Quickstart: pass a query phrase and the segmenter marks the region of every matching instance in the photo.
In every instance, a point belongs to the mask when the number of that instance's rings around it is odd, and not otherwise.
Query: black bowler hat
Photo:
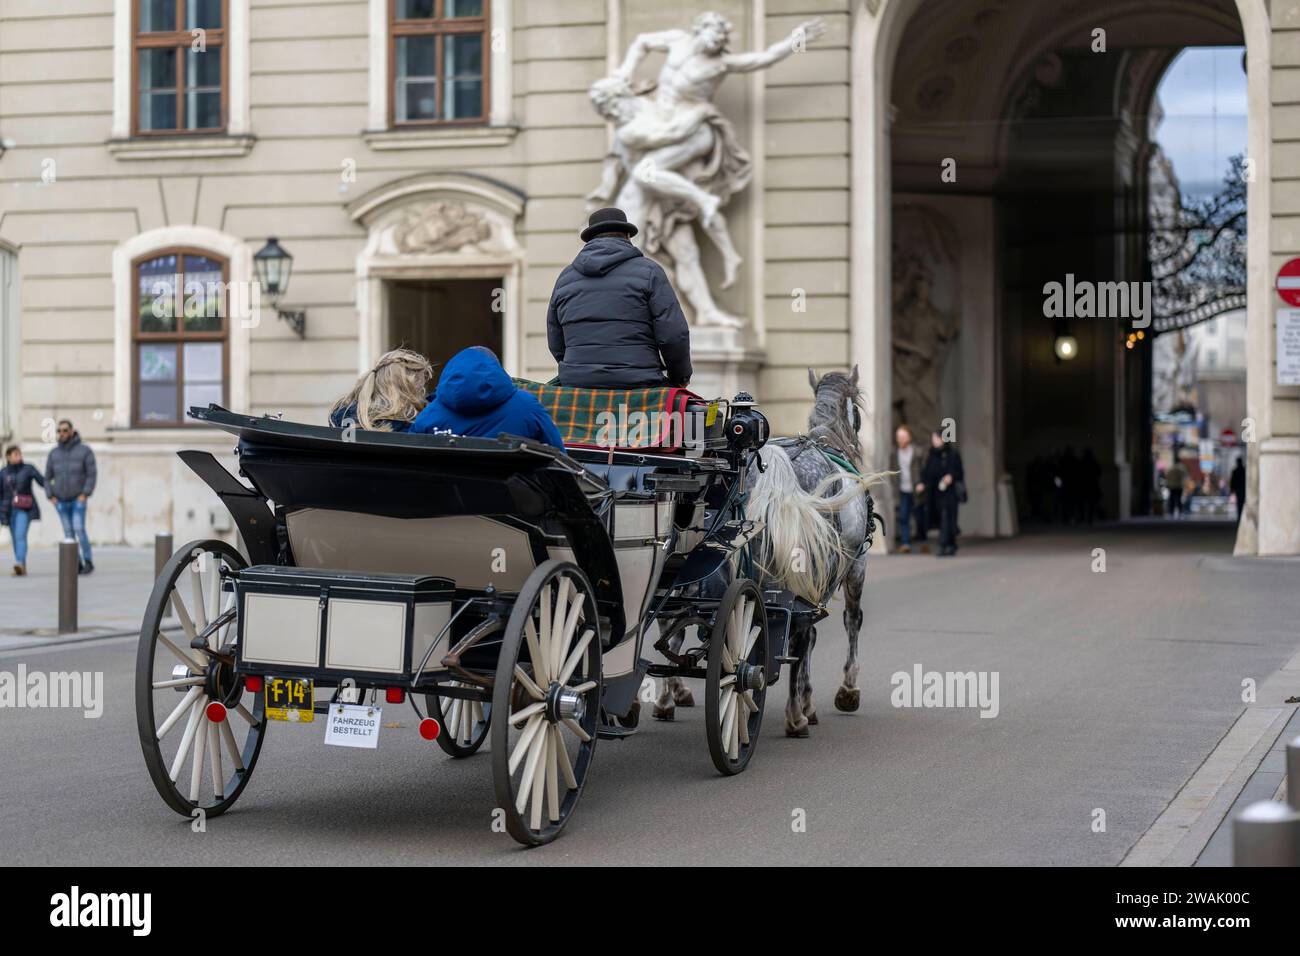
[[[608,233],[621,233],[629,237],[635,236],[638,232],[637,226],[628,222],[624,211],[615,207],[606,207],[597,210],[590,215],[588,226],[580,234],[582,241],[586,242],[601,234]]]

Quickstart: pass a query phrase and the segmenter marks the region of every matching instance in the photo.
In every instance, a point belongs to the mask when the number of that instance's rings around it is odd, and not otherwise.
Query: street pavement
[[[103,671],[107,703],[99,720],[71,710],[0,709],[0,858],[11,864],[618,864],[1117,864],[1167,806],[1243,712],[1242,680],[1262,684],[1300,648],[1300,561],[1231,558],[1232,526],[1189,522],[1102,527],[967,544],[955,560],[922,555],[875,557],[869,563],[861,653],[862,709],[850,716],[831,706],[846,646],[838,608],[819,628],[813,683],[821,721],[807,740],[782,734],[787,674],[769,695],[762,740],[747,772],[728,779],[716,774],[707,755],[702,708],[680,709],[673,724],[643,718],[638,734],[624,741],[600,741],[587,790],[566,832],[549,847],[525,852],[491,826],[494,801],[488,753],[455,762],[418,737],[410,708],[389,706],[378,751],[325,747],[322,725],[273,724],[252,780],[235,808],[197,833],[156,796],[142,762],[133,711],[134,637],[0,651],[0,670]],[[891,674],[924,670],[997,673],[999,696],[996,718],[968,708],[902,708],[891,705]],[[150,588],[151,553],[104,551],[85,598],[104,601],[105,620],[137,620]],[[50,626],[21,588],[52,590],[40,571],[24,582],[0,581],[0,616],[33,628]],[[1093,572],[1096,548],[1104,549],[1106,572]]]

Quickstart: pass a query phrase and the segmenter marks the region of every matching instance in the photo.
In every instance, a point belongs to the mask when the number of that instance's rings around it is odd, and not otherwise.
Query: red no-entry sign
[[[1276,289],[1280,297],[1289,305],[1295,307],[1300,307],[1300,258],[1293,258],[1285,263],[1279,270],[1276,282]]]

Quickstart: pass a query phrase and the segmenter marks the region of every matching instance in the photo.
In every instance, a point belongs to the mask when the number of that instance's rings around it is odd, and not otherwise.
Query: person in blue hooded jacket
[[[446,363],[432,399],[411,425],[410,432],[414,434],[447,434],[495,438],[503,432],[545,443],[564,451],[563,439],[552,418],[534,396],[517,388],[492,351],[482,346],[474,346],[461,351]]]

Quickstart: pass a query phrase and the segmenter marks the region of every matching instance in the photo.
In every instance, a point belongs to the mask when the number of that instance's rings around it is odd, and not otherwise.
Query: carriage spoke
[[[508,763],[508,769],[513,774],[519,764],[529,752],[530,746],[537,733],[548,724],[541,715],[537,713],[525,727],[514,747]]]
[[[205,712],[201,712],[194,747],[194,753],[191,770],[189,798],[190,802],[197,804],[199,800],[200,787],[208,733],[208,720]]]
[[[590,734],[585,731],[578,722],[570,718],[563,718],[561,722],[567,727],[584,743],[588,742],[592,739]]]
[[[151,687],[156,690],[185,687],[193,687],[204,684],[205,678],[201,676],[189,676],[191,677],[180,678],[154,682]]]
[[[161,632],[158,632],[157,637],[158,641],[170,651],[179,661],[187,666],[190,670],[202,671],[206,668],[206,664],[200,662],[184,651]]]
[[[748,727],[749,718],[748,711],[743,714],[739,714],[736,722],[738,730],[740,744],[748,746],[750,742]],[[743,701],[743,694],[740,699]]]
[[[568,753],[558,726],[550,725],[548,731],[553,739],[560,771],[564,777],[566,787],[570,790],[577,789],[578,785]]]
[[[746,690],[741,695],[741,699],[749,713],[757,713],[759,709],[757,703],[753,700],[752,691]]]
[[[727,688],[736,682],[736,675],[733,673],[722,677],[719,683],[719,688]]]
[[[209,621],[216,621],[220,613],[221,608],[220,575],[220,559],[215,556],[209,555],[210,571],[208,578],[208,599],[206,610]]]
[[[545,699],[545,693],[517,663],[514,668],[514,672],[517,680],[522,684],[530,696],[539,701]]]
[[[579,623],[585,615],[583,603],[580,595],[569,611],[564,623],[563,639],[563,647],[556,648],[554,672],[558,672],[567,659],[573,645],[574,636],[576,635]],[[566,678],[558,678],[562,683]]]
[[[566,683],[582,659],[585,652],[595,633],[594,629],[589,628],[579,642],[577,646],[567,660],[557,679],[561,683]]]
[[[558,822],[560,818],[560,806],[558,790],[558,757],[557,750],[559,745],[553,735],[545,733],[546,746],[545,777],[549,821],[553,823]]]
[[[223,740],[232,761],[233,765],[237,771],[243,771],[245,767],[231,728],[229,720],[225,720],[220,725],[220,729]]]
[[[723,739],[727,745],[727,751],[732,760],[736,759],[736,754],[731,753],[732,728],[736,721],[736,693],[732,691],[723,691]]]
[[[192,687],[184,696],[180,702],[156,732],[156,739],[161,740],[163,736],[171,730],[188,708],[201,693],[200,687]]]
[[[510,721],[511,725],[516,725],[527,718],[544,710],[546,705],[545,702],[536,702],[528,705],[510,716]]]
[[[198,632],[178,588],[173,587],[170,593],[172,604],[183,630],[190,641],[195,640]]]
[[[741,659],[748,660],[749,655],[762,629],[758,624],[751,627],[748,637],[745,641],[741,655]]]
[[[588,681],[572,688],[573,692],[578,693],[585,693],[590,690],[595,688],[597,686],[595,681]]]
[[[553,651],[551,643],[556,637],[552,632],[551,586],[549,583],[542,588],[540,599],[539,632],[539,640],[540,662],[534,662],[534,672],[540,671],[539,676],[544,682],[549,683],[552,675],[550,664]]]
[[[537,772],[545,746],[544,735],[534,735],[529,745],[520,783],[520,788],[515,805],[516,811],[522,814],[534,787]]]
[[[234,710],[251,726],[256,726],[257,722],[249,711],[244,707],[242,703],[236,703]]]
[[[553,611],[552,630],[552,644],[548,661],[548,669],[551,674],[557,674],[567,655],[570,633],[568,628],[569,618],[569,604],[572,581],[567,576],[560,579]]]
[[[208,620],[204,600],[202,573],[200,569],[201,558],[192,562],[189,566],[191,584],[195,607],[193,621],[198,630],[205,628]]]
[[[723,672],[729,674],[733,673],[736,668],[736,661],[724,643],[720,648],[722,668]]]
[[[209,752],[211,767],[213,791],[214,797],[219,801],[224,794],[224,780],[222,770],[222,761],[219,743],[219,725],[209,720],[208,729],[209,738],[207,747]]]
[[[199,721],[207,702],[206,695],[202,695],[191,706],[191,710],[181,742],[170,769],[169,776],[173,783],[177,782],[180,771],[192,745],[197,731]]]
[[[733,760],[737,759],[739,752],[739,726],[741,722],[741,717],[739,713],[738,699],[734,694],[730,707],[731,715],[731,733],[729,738],[728,756]]]

